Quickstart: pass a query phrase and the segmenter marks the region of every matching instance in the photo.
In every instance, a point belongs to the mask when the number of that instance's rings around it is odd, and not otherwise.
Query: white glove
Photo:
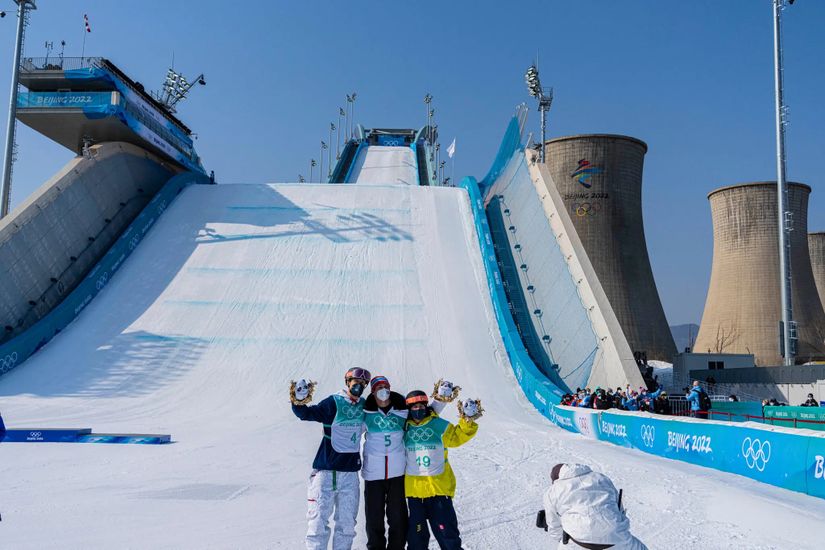
[[[453,384],[449,381],[441,381],[438,387],[437,394],[439,397],[446,398],[450,398],[453,393]]]
[[[478,413],[478,405],[476,401],[468,399],[463,402],[463,411],[465,416],[469,418],[477,417]]]
[[[308,380],[301,378],[296,382],[295,389],[295,395],[296,399],[302,401],[307,398],[310,390]]]

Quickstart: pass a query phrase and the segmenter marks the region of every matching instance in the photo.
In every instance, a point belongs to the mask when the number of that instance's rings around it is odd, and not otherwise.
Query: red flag
[[[91,33],[91,28],[89,22],[89,20],[87,14],[84,14],[84,17],[85,29],[87,33]]]

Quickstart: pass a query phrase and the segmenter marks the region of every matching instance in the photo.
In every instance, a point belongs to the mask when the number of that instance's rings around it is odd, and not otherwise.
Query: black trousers
[[[365,481],[364,496],[367,539],[367,550],[404,550],[406,545],[408,515],[405,497],[404,475],[389,479],[370,481]],[[385,515],[389,529],[388,535],[385,539]]]
[[[451,497],[445,496],[435,496],[423,499],[419,498],[408,498],[409,512],[409,525],[408,536],[409,550],[425,550],[429,547],[430,531],[427,525],[428,521],[433,534],[442,550],[461,550],[461,540],[456,516]]]

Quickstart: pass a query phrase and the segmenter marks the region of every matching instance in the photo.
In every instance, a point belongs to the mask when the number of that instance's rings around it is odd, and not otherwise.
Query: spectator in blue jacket
[[[631,391],[628,396],[624,398],[622,402],[622,406],[625,410],[632,411],[639,411],[639,406],[638,395],[636,391]]]
[[[4,438],[6,433],[6,429],[3,420],[1,413],[0,415],[0,442],[2,442]]]
[[[690,403],[691,413],[691,417],[706,419],[708,418],[708,408],[707,403],[709,399],[706,392],[701,386],[699,381],[695,380],[691,389],[686,396],[687,401]]]

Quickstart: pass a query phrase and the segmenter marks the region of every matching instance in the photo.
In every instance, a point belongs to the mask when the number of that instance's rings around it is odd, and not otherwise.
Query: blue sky
[[[319,1],[185,1],[39,0],[27,37],[26,56],[45,56],[44,42],[67,40],[66,56],[80,56],[84,13],[89,14],[93,32],[87,36],[86,55],[105,55],[149,89],[157,89],[174,54],[175,68],[192,77],[204,71],[208,82],[180,106],[179,115],[198,135],[197,150],[221,182],[294,182],[315,155],[347,93],[357,91],[356,120],[368,126],[420,127],[424,122],[423,94],[431,92],[443,143],[456,137],[455,175],[485,175],[515,105],[528,99],[522,73],[538,54],[543,84],[554,86],[556,96],[549,124],[549,137],[582,133],[620,133],[648,142],[643,194],[646,237],[656,280],[670,324],[700,321],[710,274],[713,235],[706,193],[723,185],[775,178],[771,0],[575,0],[549,0],[518,4],[484,1],[439,2]],[[825,95],[825,1],[800,0],[785,12],[786,97],[790,110],[788,178],[812,185],[808,230],[825,230],[825,196],[819,163],[825,150]],[[12,204],[17,204],[64,165],[73,154],[21,125]],[[0,102],[7,103],[15,18],[8,16],[0,21]],[[530,130],[538,130],[538,118],[531,108]],[[0,0],[0,6],[13,14],[13,2]]]

